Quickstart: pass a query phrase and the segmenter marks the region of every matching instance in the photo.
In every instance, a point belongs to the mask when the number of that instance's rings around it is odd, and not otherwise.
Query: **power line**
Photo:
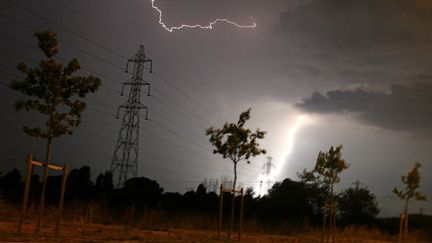
[[[92,57],[97,59],[102,60],[106,63],[110,64],[114,66],[116,66],[120,68],[118,65],[108,62],[106,60],[86,51],[81,48],[76,47],[72,45],[68,46],[70,47],[77,50],[81,50],[81,52],[85,53]],[[200,103],[195,100],[195,99],[191,97],[186,97],[194,101],[194,103],[200,106]],[[182,93],[178,90],[181,90],[176,86],[174,85],[179,92]],[[160,75],[159,73],[160,78],[164,78]],[[169,82],[169,81],[165,79],[164,81]],[[28,27],[28,25],[25,25],[24,23],[24,25]],[[184,92],[183,90],[183,94],[185,94]],[[65,28],[64,26],[61,27]],[[163,94],[162,92],[159,93]],[[11,2],[9,1],[8,1],[9,3]],[[15,22],[17,22],[16,19]],[[201,108],[203,108],[202,106]],[[208,109],[207,111],[209,111]]]
[[[25,7],[9,0],[5,0],[5,1],[14,6],[41,19],[61,29],[78,37],[85,40],[94,45],[108,52],[126,60],[127,60],[127,57],[123,56],[123,55],[103,46],[98,43],[93,41],[85,36],[78,33],[67,28],[62,25],[55,22]]]
[[[98,57],[100,56],[95,55],[92,53],[74,45],[69,43],[69,42],[62,40],[61,44],[62,44],[76,50],[89,56],[100,61],[110,65],[118,69],[123,71],[123,67],[112,62],[103,58]],[[0,13],[0,16],[5,18],[22,26],[32,31],[34,31],[34,27],[28,25],[16,19],[6,15]],[[36,47],[30,47],[30,48],[34,49]],[[13,38],[9,36],[10,39],[15,39]]]
[[[93,24],[94,25],[105,31],[118,37],[121,39],[125,40],[134,45],[138,45],[140,44],[126,36],[114,31],[109,29],[101,23],[91,19],[78,11],[64,4],[57,0],[52,0],[53,2],[67,10],[68,10],[68,13],[74,13],[79,16],[81,20],[84,19],[89,23]],[[190,82],[187,82],[185,78],[177,72],[174,70],[168,65],[159,57],[153,54],[154,58],[152,59],[158,59],[159,66],[161,64],[167,68],[172,72],[176,74],[176,76],[181,78],[180,79],[184,82],[190,84]],[[206,108],[203,109],[223,121],[219,116],[210,110]]]
[[[85,15],[80,13],[80,12],[75,9],[71,8],[71,7],[66,5],[60,1],[56,0],[52,0],[52,2],[53,2],[67,10],[68,13],[74,13],[80,17],[80,19],[84,19],[88,22],[93,24],[93,25],[97,26],[101,29],[109,32],[115,35],[121,39],[126,40],[136,46],[140,45],[139,44],[139,43],[128,38],[128,37],[121,34],[120,33],[108,30],[104,25],[99,22],[96,21],[89,18]]]
[[[162,76],[157,72],[154,72],[155,76],[159,77],[159,79],[163,81],[168,84],[168,85],[172,87],[184,96],[188,98],[194,103],[198,106],[205,110],[211,114],[213,114],[219,119],[223,122],[223,120],[216,115],[210,110],[204,106],[199,102],[182,90]]]
[[[173,99],[169,96],[158,90],[157,88],[153,87],[153,91],[154,90],[158,93],[172,102],[183,109],[185,111],[202,121],[206,124],[210,124],[208,122],[204,120],[199,116],[194,113],[189,109],[185,107],[178,102]],[[159,102],[164,104],[171,109],[177,113],[183,115],[181,116],[185,116],[184,113],[179,112],[178,110],[170,105],[164,101],[158,98],[157,96],[152,95],[149,97],[152,97],[159,101]],[[203,125],[194,120],[188,119],[198,125],[202,128],[205,129]]]
[[[115,116],[111,114],[101,110],[95,109],[91,107],[87,107],[87,109],[98,113],[106,115],[110,117],[114,117]],[[166,127],[159,123],[156,123],[156,121],[152,121],[156,124],[165,129],[176,135],[180,136],[184,138],[186,138],[185,137],[177,132],[173,131],[173,130]],[[112,107],[106,104],[99,102],[97,102],[91,99],[87,98],[86,99],[99,104],[102,105],[107,106],[111,108],[113,108]],[[205,150],[207,149],[200,144],[196,143],[195,144],[205,149]],[[185,149],[183,148],[182,148],[183,150]],[[159,112],[158,114],[160,114]],[[153,134],[154,136],[154,133]]]
[[[0,37],[2,37],[11,40],[15,43],[17,43],[23,46],[34,50],[38,50],[38,49],[28,44],[10,36],[5,35],[0,33]],[[10,55],[27,60],[33,63],[38,64],[38,61],[35,60],[27,57],[25,57],[17,53],[7,50],[0,48],[0,52],[1,51]],[[112,81],[115,83],[116,81],[113,79],[107,76],[92,70],[85,67],[81,67],[81,69],[86,71],[88,72]],[[121,93],[120,92],[116,90],[106,86],[102,85],[101,87],[117,94]],[[58,57],[58,59],[64,62],[68,61],[64,58]]]
[[[88,152],[97,155],[98,157],[106,159],[106,154],[98,152],[98,151],[87,149],[89,148],[79,146],[60,140],[60,143],[68,145],[68,147],[71,147],[76,150],[81,151]],[[100,135],[94,134],[91,135],[91,136],[87,133],[86,135],[85,133],[85,137],[90,137],[93,139],[94,139]],[[196,164],[195,166],[205,167],[207,165],[213,165],[215,164],[210,164],[194,163]],[[36,117],[26,114],[24,115],[33,119]],[[151,153],[162,155],[164,155],[165,154],[151,152]],[[100,141],[104,141],[106,144],[106,140],[108,139],[100,139]],[[161,169],[166,170],[166,168],[160,167],[157,168]],[[87,119],[86,123],[87,122],[90,122],[91,120]],[[77,132],[79,134],[84,135],[83,133]],[[223,167],[218,166],[221,167],[217,169],[222,169]],[[174,158],[177,160],[179,160],[179,158]],[[20,135],[25,135],[21,133],[20,133]],[[154,159],[149,160],[152,161],[154,161]],[[240,175],[244,173],[239,173]],[[210,166],[213,167],[214,169],[214,166]],[[148,161],[148,159],[145,160]],[[188,161],[183,161],[186,162]]]
[[[156,137],[167,144],[186,152],[187,152],[197,157],[206,159],[207,160],[211,157],[205,157],[189,149],[188,149],[176,144],[170,140],[166,140],[168,139],[162,137],[158,134],[153,131],[149,130],[147,130],[141,127],[141,131],[142,130],[148,134],[152,135]],[[114,115],[97,109],[88,107],[87,109],[107,116],[112,118],[115,117]]]
[[[179,133],[165,126],[160,123],[153,120],[149,119],[150,122],[152,122],[163,129],[168,131],[173,134],[179,136],[187,140],[190,138],[188,138],[182,134]],[[208,152],[208,148],[205,147],[200,143],[193,142],[195,145],[203,149],[204,149],[204,151]]]
[[[64,144],[68,146],[68,147],[72,147],[75,150],[88,153],[91,153],[98,156],[98,157],[106,159],[107,158],[108,158],[106,154],[99,152],[95,150],[88,149],[87,147],[84,147],[69,143],[62,140],[57,140],[56,143],[59,142],[61,143],[59,144]],[[81,133],[81,137],[83,135],[87,137],[91,137],[93,139],[99,135],[94,134],[91,136],[88,134]],[[34,119],[35,117],[28,114],[23,114],[27,117]],[[157,169],[167,170],[166,168],[154,166],[150,166],[152,167],[159,168]],[[20,135],[25,136],[25,134],[23,133],[14,132]],[[105,139],[100,139],[100,141],[105,141],[106,143]],[[206,165],[204,164],[198,164],[204,166]],[[170,170],[171,172],[175,172],[176,171]],[[14,130],[12,129],[7,129],[10,130]],[[78,134],[80,134],[79,131]]]
[[[166,95],[161,91],[156,88],[152,88],[157,91],[160,94],[167,98],[174,103],[180,107],[184,110],[191,114],[195,117],[207,123],[208,122],[204,120],[199,116],[194,113],[189,109],[183,106],[179,103],[171,98],[170,96]],[[114,67],[119,67],[119,66],[108,61],[95,55],[84,50],[82,48],[76,47],[72,45],[67,45],[72,48],[80,51],[90,56],[107,63],[116,66]],[[38,49],[34,47],[15,38],[1,34],[0,35],[1,36],[10,39],[23,45],[29,48],[34,49]],[[160,99],[156,97],[155,98],[155,99],[167,106],[171,109],[177,111],[177,110],[165,102],[164,102]],[[99,74],[91,70],[87,69],[88,70],[93,73],[100,76],[100,72]],[[119,92],[111,88],[108,88],[112,91],[117,93]],[[114,80],[108,77],[108,79],[113,81],[116,82]],[[14,21],[16,21],[14,19],[8,18]],[[194,123],[197,121],[192,120],[191,119]],[[23,24],[19,22],[18,22],[16,23]],[[180,113],[181,114],[184,116],[184,114]],[[16,56],[20,56],[19,54]]]
[[[91,153],[98,156],[98,157],[106,159],[107,157],[106,158],[107,155],[94,150],[90,150],[86,147],[83,147],[72,144],[63,141],[60,143],[66,144],[69,146],[74,147],[75,150],[87,152]],[[203,168],[207,165],[213,168],[214,169],[221,169],[227,172],[229,172],[225,170],[228,168],[222,166],[218,163],[214,164],[209,164],[195,163],[195,166],[198,166]],[[167,155],[159,153],[156,153],[152,151],[146,151],[154,154],[163,155],[167,158]],[[251,176],[241,172],[237,173],[242,176]],[[206,161],[208,161],[208,158],[198,155],[198,156]],[[34,119],[36,117],[25,114],[24,115],[30,118]],[[92,123],[93,121],[87,118],[86,122],[88,122]],[[99,135],[94,134],[91,137],[93,139]],[[178,159],[180,158],[172,158],[178,161],[182,161]],[[26,134],[20,133],[18,134],[22,135]],[[89,135],[86,135],[86,137],[90,137]],[[149,138],[147,137],[146,136],[145,140]],[[100,139],[102,141],[106,139]],[[194,153],[192,152],[188,152],[192,154]],[[147,158],[145,161],[149,161]],[[188,162],[186,161],[183,160],[183,162]],[[99,123],[94,123],[97,124],[101,124]],[[83,133],[81,133],[82,137]],[[164,167],[160,167],[158,168],[162,168]],[[78,134],[80,134],[79,131]]]
[[[57,27],[82,39],[87,41],[92,44],[108,52],[127,60],[128,58],[119,53],[115,52],[108,48],[86,37],[59,24],[54,22],[47,18],[31,10],[9,0],[5,0],[10,4],[14,5],[16,7],[37,17]],[[155,75],[175,89],[184,96],[191,100],[195,104],[214,116],[223,122],[223,120],[219,116],[196,100],[171,82],[169,81],[160,74],[154,71]],[[93,55],[92,54],[80,48],[75,47],[65,41],[64,44],[73,48],[81,51],[89,55]],[[122,67],[108,61],[100,59],[101,60],[121,69]],[[13,18],[7,17],[12,20],[15,21]],[[99,59],[98,57],[94,56],[94,57]]]
[[[141,130],[142,130],[147,134],[152,135],[161,140],[155,142],[158,143],[164,143],[165,145],[169,145],[172,147],[188,153],[188,154],[193,155],[198,158],[203,159],[206,161],[215,159],[211,157],[206,157],[197,153],[193,151],[176,144],[171,141],[166,139],[162,137],[158,134],[151,130],[147,130],[142,127],[141,126]],[[218,162],[216,164],[218,168],[211,166],[212,167],[216,169],[221,169],[226,170],[226,167],[221,166]],[[239,175],[249,176],[251,175],[247,175],[243,172],[240,172]],[[143,139],[149,139],[148,135]],[[92,122],[94,121],[88,120],[88,122]],[[153,140],[154,141],[149,141],[154,143],[155,141]],[[98,124],[100,123],[96,123],[94,124]],[[117,127],[111,126],[115,128]],[[108,128],[106,129],[110,129],[112,128]],[[211,164],[209,165],[213,165],[215,164]]]
[[[175,144],[169,140],[167,140],[161,137],[156,133],[150,130],[146,130],[143,128],[140,129],[143,130],[147,133],[157,137],[163,140],[166,144],[170,144],[184,151],[195,153],[190,150]],[[189,138],[185,137],[185,135],[179,133],[161,124],[161,123],[151,119],[147,119],[151,122],[152,122],[157,125],[163,129],[168,131],[175,135],[179,136],[185,139],[186,140],[190,140]],[[99,113],[110,117],[114,117],[115,116],[111,114],[94,108],[88,108],[88,109]],[[204,149],[204,151],[208,152],[207,149],[200,144],[194,142],[194,144]],[[99,104],[103,104],[105,106],[112,107],[106,104],[98,102]],[[202,157],[206,159],[211,158],[209,157]],[[201,157],[203,156],[199,155],[197,156]],[[141,117],[144,118],[146,117]]]
[[[182,126],[181,126],[177,123],[172,120],[164,115],[160,113],[155,110],[154,110],[151,112],[163,118],[168,121],[172,124],[178,127],[192,135],[197,138],[201,140],[202,141],[207,142],[207,140],[188,129]]]

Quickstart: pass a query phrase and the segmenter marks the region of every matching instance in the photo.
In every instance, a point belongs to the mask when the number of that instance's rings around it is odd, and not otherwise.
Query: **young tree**
[[[48,31],[36,31],[35,35],[38,39],[39,48],[43,51],[45,58],[41,60],[38,67],[30,68],[25,63],[19,63],[16,68],[27,76],[22,80],[13,80],[9,87],[20,92],[29,97],[29,98],[17,101],[15,104],[16,109],[29,111],[34,110],[46,116],[45,129],[38,127],[31,128],[26,126],[23,128],[25,133],[34,138],[43,138],[47,140],[46,156],[42,190],[41,194],[40,215],[43,213],[44,196],[46,188],[46,183],[48,175],[48,164],[51,160],[52,142],[54,138],[67,134],[71,135],[73,131],[72,129],[80,124],[81,113],[85,110],[85,103],[77,97],[83,98],[89,93],[96,92],[101,83],[99,78],[92,76],[85,77],[81,76],[75,76],[74,73],[80,69],[80,64],[76,58],[73,59],[66,65],[56,62],[55,56],[58,51],[58,42],[56,33]],[[37,232],[40,226],[40,220],[39,218]]]
[[[299,176],[303,182],[310,183],[315,185],[320,188],[325,195],[327,199],[334,200],[334,185],[340,181],[339,175],[342,171],[347,169],[349,165],[342,157],[342,150],[343,146],[341,145],[335,148],[332,146],[328,152],[324,152],[320,151],[314,168],[312,171],[306,171],[306,168]]]
[[[302,174],[299,175],[302,181],[306,183],[312,183],[313,188],[320,192],[324,198],[318,198],[320,201],[324,199],[325,202],[323,210],[323,239],[330,240],[330,236],[335,243],[336,231],[336,208],[334,190],[334,185],[340,181],[339,174],[344,170],[350,167],[342,157],[342,145],[335,148],[332,146],[328,152],[324,152],[320,151],[314,168],[312,171],[308,171],[304,170]]]
[[[409,171],[407,175],[401,175],[401,181],[405,184],[405,188],[403,189],[394,188],[393,191],[400,199],[405,201],[402,222],[403,227],[401,233],[401,237],[406,237],[407,233],[408,223],[407,219],[408,215],[408,208],[409,202],[412,198],[418,201],[425,201],[427,197],[418,191],[421,177],[420,176],[419,169],[421,166],[421,164],[417,162],[414,165],[413,170]]]
[[[214,154],[219,153],[225,158],[229,158],[233,163],[234,176],[233,187],[233,197],[231,211],[230,233],[233,225],[234,215],[234,207],[235,195],[234,191],[236,187],[237,177],[237,166],[240,161],[244,160],[250,163],[248,160],[252,157],[267,153],[264,149],[259,148],[258,140],[264,138],[266,132],[259,129],[258,127],[254,133],[250,129],[244,127],[246,121],[250,119],[250,114],[251,108],[241,113],[237,123],[225,123],[222,128],[217,128],[211,127],[206,130],[206,135],[210,136],[209,141],[215,148],[213,151]]]
[[[400,189],[394,188],[393,191],[401,200],[405,200],[404,213],[407,214],[409,201],[414,198],[415,199],[419,201],[425,201],[426,197],[420,192],[418,190],[421,177],[420,176],[419,169],[421,166],[421,164],[417,162],[414,165],[413,169],[406,175],[402,175],[401,177],[401,181],[406,185],[404,189]]]

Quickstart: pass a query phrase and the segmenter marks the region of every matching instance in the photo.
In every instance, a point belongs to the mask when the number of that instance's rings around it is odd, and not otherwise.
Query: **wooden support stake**
[[[48,162],[44,162],[46,163],[43,163],[44,170],[42,184],[42,188],[40,196],[39,211],[35,233],[35,234],[39,234],[40,232],[41,227],[43,218],[45,202],[45,191],[46,191],[48,175],[49,171]]]
[[[63,168],[62,167],[50,164],[48,164],[48,169],[54,170],[57,171],[62,171],[65,169]],[[32,161],[32,165],[37,166],[44,166],[45,163],[36,161]]]
[[[239,241],[241,239],[241,235],[243,230],[243,222],[244,200],[244,189],[242,188],[239,190],[225,189],[221,183],[220,189],[220,193],[219,212],[219,216],[218,235],[218,239],[220,239],[223,223],[223,196],[224,192],[227,192],[232,193],[232,203],[231,207],[232,211],[235,207],[235,201],[236,193],[240,193],[240,211],[239,220],[238,237]],[[232,212],[231,215],[230,225],[228,229],[227,239],[229,240],[233,229],[234,219],[234,215]]]
[[[19,216],[19,220],[17,230],[18,233],[21,233],[22,227],[23,222],[26,215],[30,186],[31,177],[33,166],[44,166],[44,175],[41,196],[40,198],[39,213],[37,220],[36,231],[37,235],[40,231],[44,208],[44,200],[46,185],[48,174],[49,169],[57,171],[63,171],[62,183],[59,201],[58,215],[55,228],[55,234],[58,235],[62,213],[64,201],[64,197],[68,172],[69,168],[67,164],[63,167],[35,161],[32,160],[32,153],[28,153],[26,160],[26,167],[25,186],[23,194],[22,207],[21,212]]]
[[[26,215],[28,200],[30,187],[30,183],[32,171],[32,155],[30,152],[27,156],[26,161],[26,169],[25,184],[24,193],[23,191],[22,209],[20,214],[17,232],[20,233],[21,233],[22,226],[24,219]]]
[[[409,216],[410,215],[406,214],[405,219],[405,228],[404,226],[405,230],[404,237],[407,242],[408,238],[408,222]]]
[[[240,193],[241,193],[240,204],[240,213],[239,218],[240,216],[239,223],[238,239],[239,241],[241,240],[241,236],[243,228],[243,216],[244,200],[244,193],[243,188],[241,188]]]
[[[220,189],[220,195],[219,212],[219,220],[218,235],[218,239],[220,239],[221,229],[222,231],[223,219],[223,197],[224,191],[223,184],[221,184]]]
[[[229,240],[231,237],[231,233],[233,230],[234,222],[235,206],[235,201],[236,197],[235,194],[235,190],[232,190],[232,198],[231,213],[231,217],[230,224],[229,226],[227,239]]]
[[[326,242],[326,234],[327,228],[326,230],[327,214],[327,206],[326,204],[324,208],[323,219],[322,235],[321,241],[322,243]]]
[[[330,203],[326,202],[324,207],[323,222],[321,240],[322,243],[330,243],[328,242],[336,243],[337,241],[337,236],[336,238],[337,233],[336,224],[336,205],[334,202]]]
[[[62,215],[63,206],[64,202],[64,198],[66,185],[68,173],[69,167],[68,169],[68,164],[66,163],[63,168],[63,175],[61,189],[59,202],[58,215],[55,228],[55,235],[58,236],[59,232],[60,223]]]
[[[334,201],[332,204],[332,232],[331,230],[332,236],[332,242],[335,243],[336,243],[336,235],[337,231],[336,226],[336,204]]]

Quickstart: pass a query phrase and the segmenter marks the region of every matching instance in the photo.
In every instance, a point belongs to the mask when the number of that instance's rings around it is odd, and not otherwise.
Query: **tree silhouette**
[[[101,173],[97,176],[93,190],[94,190],[94,192],[93,196],[97,198],[98,200],[103,199],[107,196],[107,195],[114,187],[113,179],[113,175],[111,171],[106,171],[105,173]]]
[[[400,237],[405,238],[408,232],[408,219],[407,221],[408,214],[408,210],[409,202],[412,198],[418,201],[425,201],[427,197],[418,191],[421,177],[420,176],[419,169],[422,165],[416,161],[412,170],[407,173],[407,175],[401,175],[401,181],[405,184],[405,188],[403,189],[394,188],[393,191],[400,199],[405,201],[403,213],[401,220],[403,227],[401,228]]]
[[[80,69],[80,65],[77,59],[73,58],[66,66],[56,61],[55,56],[58,51],[58,43],[57,36],[54,32],[46,31],[36,31],[35,35],[38,39],[39,48],[43,51],[45,58],[39,62],[39,66],[34,68],[29,68],[24,62],[17,65],[18,70],[26,75],[25,79],[21,80],[12,80],[9,87],[20,92],[29,97],[29,98],[17,101],[14,105],[18,111],[23,110],[29,111],[34,110],[40,113],[47,118],[44,125],[46,129],[39,127],[30,127],[26,126],[23,128],[25,133],[34,138],[42,138],[47,139],[46,160],[42,187],[40,207],[42,216],[43,211],[44,197],[48,175],[48,168],[47,163],[51,161],[52,142],[54,138],[67,134],[71,135],[73,131],[72,129],[80,124],[81,113],[85,110],[85,103],[77,97],[84,98],[86,94],[96,92],[101,83],[99,78],[92,76],[85,77],[81,76],[75,76],[74,73]],[[40,224],[38,220],[38,230]]]
[[[312,192],[303,182],[299,182],[286,178],[281,182],[277,182],[268,190],[268,194],[264,196],[261,200],[262,201],[264,210],[263,215],[269,222],[276,222],[276,220],[284,220],[288,219],[294,222],[302,222],[306,218],[312,216],[313,212],[310,201],[311,193]]]
[[[368,188],[356,185],[356,187],[351,187],[342,191],[337,197],[338,207],[339,214],[342,222],[349,223],[368,223],[374,220],[379,212],[378,205],[376,198],[374,194],[370,192]]]
[[[18,202],[20,198],[20,194],[22,193],[21,182],[22,177],[19,171],[15,167],[14,169],[4,175],[0,177],[0,196],[12,202]]]
[[[328,152],[324,152],[320,151],[314,168],[312,171],[308,171],[305,169],[302,174],[298,174],[301,180],[307,183],[311,183],[319,187],[326,196],[327,199],[334,200],[334,184],[338,183],[340,180],[339,174],[344,170],[348,168],[349,166],[346,161],[342,157],[342,150],[343,146],[341,145],[335,148],[332,146]]]
[[[250,129],[244,127],[246,121],[250,119],[250,114],[251,108],[241,113],[237,123],[225,123],[223,127],[219,129],[217,128],[211,127],[206,130],[206,135],[210,136],[209,141],[215,148],[213,151],[214,154],[219,153],[225,158],[229,158],[233,162],[234,178],[232,190],[235,191],[237,178],[237,165],[240,161],[245,160],[249,163],[248,159],[267,152],[263,149],[259,148],[259,143],[256,141],[264,138],[266,132],[259,129],[258,127],[254,133]],[[231,218],[230,229],[232,229],[234,217],[234,208],[235,194],[233,191],[233,197],[231,211]]]
[[[421,164],[417,162],[414,165],[413,169],[406,175],[402,175],[401,177],[401,181],[405,184],[405,188],[404,189],[400,189],[394,188],[393,191],[401,200],[405,200],[404,213],[407,214],[409,201],[414,198],[415,199],[419,201],[424,201],[426,200],[426,196],[425,196],[420,192],[418,190],[421,177],[420,176],[419,169],[421,166]]]
[[[31,98],[17,101],[15,104],[16,110],[35,110],[48,118],[45,123],[46,131],[39,127],[33,128],[25,126],[24,132],[34,138],[43,138],[47,139],[47,145],[46,162],[50,162],[52,139],[62,135],[74,133],[72,129],[80,124],[81,113],[85,110],[85,103],[75,97],[85,97],[89,92],[93,93],[97,90],[101,83],[100,79],[93,76],[84,77],[80,76],[75,76],[74,73],[80,69],[80,64],[76,58],[72,59],[66,66],[57,62],[54,57],[58,52],[57,47],[58,43],[56,34],[49,31],[36,31],[34,35],[38,38],[39,44],[39,48],[45,53],[45,58],[39,63],[39,67],[33,68],[29,68],[24,62],[17,65],[18,70],[26,75],[25,80],[13,80],[9,87],[18,91]]]
[[[157,204],[163,191],[159,184],[155,181],[144,177],[135,177],[129,179],[125,181],[123,188],[120,189],[122,197],[117,198],[127,205],[135,205],[138,207],[147,207],[154,208]]]
[[[324,198],[324,204],[322,208],[323,218],[323,232],[322,239],[328,242],[331,238],[334,243],[336,240],[336,208],[334,190],[334,184],[338,183],[340,180],[339,174],[344,170],[348,168],[349,166],[343,158],[342,160],[342,145],[335,148],[332,146],[328,152],[324,152],[320,151],[314,168],[312,171],[306,171],[306,169],[299,175],[302,181],[306,183],[312,183],[312,187],[314,188],[322,194]],[[320,203],[323,203],[319,197]]]
[[[84,166],[79,169],[73,169],[69,174],[67,184],[66,199],[71,201],[73,200],[77,200],[85,202],[89,202],[92,196],[93,184],[91,180],[91,170],[89,166]]]

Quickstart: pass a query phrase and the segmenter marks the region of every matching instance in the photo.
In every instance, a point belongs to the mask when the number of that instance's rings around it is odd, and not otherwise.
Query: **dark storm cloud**
[[[308,112],[329,113],[346,113],[353,114],[366,124],[397,131],[432,134],[432,112],[429,106],[432,101],[432,86],[430,78],[432,67],[432,2],[423,0],[355,0],[351,1],[337,0],[314,0],[297,6],[281,14],[277,27],[277,33],[283,38],[287,53],[294,60],[287,64],[286,70],[314,84],[314,90],[331,90],[324,94],[317,92],[296,106]],[[390,92],[375,91],[390,87]],[[417,76],[414,80],[409,77]]]
[[[307,68],[301,68],[301,65],[293,66],[286,62],[285,70],[295,69],[299,72],[303,72],[305,78],[314,79],[314,73],[310,73],[309,69],[320,68],[328,83],[373,83],[388,84],[402,82],[411,75],[431,72],[432,52],[432,2],[425,0],[354,0],[350,1],[342,0],[314,0],[290,8],[280,15],[279,21],[276,25],[276,32],[284,43],[286,54],[292,62],[303,64]]]
[[[338,51],[334,54],[370,51],[379,48],[383,48],[388,50],[397,47],[405,47],[408,45],[418,45],[429,44],[431,40],[431,35],[430,24],[432,24],[432,5],[429,1],[397,0],[356,0],[352,1],[340,0],[317,0],[299,6],[280,15],[279,30],[288,34],[299,34],[298,44],[307,45],[312,48],[314,44],[318,48],[328,48],[333,51]]]
[[[417,135],[432,135],[432,106],[432,83],[428,82],[415,82],[407,85],[401,84],[392,85],[389,92],[373,91],[369,91],[360,89],[352,90],[335,90],[329,91],[324,95],[315,91],[312,95],[296,105],[299,108],[307,112],[320,113],[332,113],[353,114],[366,124],[396,131],[402,131],[411,132]],[[432,81],[432,77],[421,77],[422,80],[428,79]]]

